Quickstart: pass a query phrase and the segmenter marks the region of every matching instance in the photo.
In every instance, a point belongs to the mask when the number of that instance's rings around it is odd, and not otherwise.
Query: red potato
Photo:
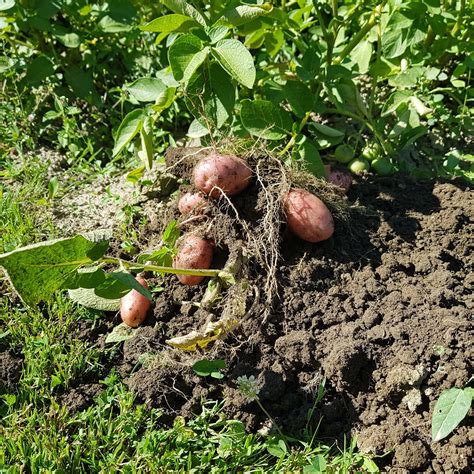
[[[351,175],[347,172],[343,170],[338,169],[334,169],[331,165],[325,165],[326,175],[328,181],[333,184],[343,189],[346,194],[352,184],[352,179]]]
[[[195,193],[187,192],[181,196],[178,202],[178,208],[181,214],[185,215],[190,213],[194,211],[204,211],[207,205],[207,201],[202,193],[199,192]]]
[[[174,260],[173,264],[174,268],[183,269],[209,269],[212,261],[214,245],[212,241],[204,239],[194,234],[191,234],[184,237],[180,244],[177,255]],[[191,286],[198,285],[205,277],[199,276],[177,275],[180,282],[185,285]]]
[[[146,316],[151,304],[150,300],[137,291],[136,290],[132,290],[120,299],[120,313],[122,321],[127,325],[134,328],[143,323],[146,318]],[[148,285],[145,279],[141,276],[137,276],[135,280],[147,289]]]
[[[194,183],[196,187],[206,194],[216,198],[220,196],[220,192],[219,187],[227,196],[232,196],[237,194],[244,190],[250,183],[252,175],[252,171],[244,160],[230,155],[221,155],[217,153],[212,153],[199,161],[195,167],[193,173]]]
[[[284,200],[284,208],[286,212],[289,229],[297,236],[306,241],[314,243],[325,240],[331,237],[334,231],[334,221],[331,213],[324,203],[317,197],[311,193],[303,189],[296,188],[289,191]]]

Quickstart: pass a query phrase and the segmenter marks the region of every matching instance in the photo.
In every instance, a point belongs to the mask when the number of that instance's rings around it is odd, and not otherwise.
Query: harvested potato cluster
[[[230,203],[232,198],[242,193],[252,184],[262,185],[261,177],[257,165],[252,166],[242,158],[227,154],[220,154],[214,151],[200,157],[195,164],[193,169],[189,168],[188,174],[192,187],[181,194],[178,200],[177,207],[184,220],[181,227],[189,230],[177,242],[173,265],[175,269],[195,271],[192,275],[182,274],[177,275],[179,283],[189,286],[199,285],[206,277],[197,271],[211,269],[216,243],[209,236],[209,228],[214,222],[210,217],[213,202],[218,205],[223,199]],[[300,186],[292,187],[289,182],[275,194],[273,209],[286,221],[288,230],[299,238],[311,243],[316,243],[330,238],[333,234],[335,226],[333,216],[324,202],[314,194]],[[132,291],[122,299],[121,313],[123,321],[130,326],[135,327],[143,322],[151,302],[137,291]],[[337,170],[327,169],[327,179],[346,191],[351,183],[351,177]],[[275,232],[281,235],[280,224],[282,218],[277,218]],[[137,277],[138,281],[146,287],[146,283],[142,277]],[[269,223],[262,231],[267,232],[272,227]],[[265,236],[259,235],[260,239],[265,240]]]

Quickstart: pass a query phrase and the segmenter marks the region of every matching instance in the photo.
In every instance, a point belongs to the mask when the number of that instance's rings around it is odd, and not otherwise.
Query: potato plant
[[[329,2],[308,0],[277,5],[262,3],[252,5],[223,2],[205,3],[163,0],[164,9],[158,17],[140,27],[145,32],[156,34],[156,41],[164,50],[168,64],[154,77],[146,77],[124,87],[131,101],[145,106],[128,113],[117,132],[115,154],[122,152],[137,135],[141,136],[139,155],[149,167],[153,158],[151,135],[165,126],[161,117],[165,107],[182,112],[186,107],[195,119],[189,125],[188,136],[209,144],[223,133],[265,140],[270,148],[280,148],[283,157],[289,152],[293,160],[302,161],[316,176],[325,177],[322,159],[344,162],[355,174],[370,171],[386,176],[400,170],[424,174],[423,157],[440,171],[472,177],[472,157],[464,147],[449,157],[429,156],[423,137],[443,129],[439,103],[450,104],[463,117],[455,131],[446,131],[447,136],[466,137],[472,130],[472,117],[467,106],[472,99],[472,90],[468,84],[473,64],[469,46],[458,41],[460,33],[465,41],[472,34],[461,26],[471,12],[466,2],[455,2],[459,8],[452,10],[450,2]]]

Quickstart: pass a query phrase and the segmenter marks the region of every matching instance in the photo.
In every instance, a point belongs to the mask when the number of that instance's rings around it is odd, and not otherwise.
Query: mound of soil
[[[157,296],[153,314],[123,347],[123,357],[116,362],[130,388],[150,406],[161,407],[171,420],[176,414],[187,416],[197,409],[202,398],[224,398],[227,415],[243,420],[252,431],[262,428],[268,421],[255,402],[249,401],[237,390],[236,379],[240,376],[256,376],[260,400],[285,431],[297,433],[309,425],[319,425],[318,437],[329,441],[342,441],[343,436],[356,436],[360,450],[385,456],[377,461],[393,472],[470,472],[474,432],[471,416],[466,419],[450,438],[436,444],[430,442],[430,424],[434,403],[444,389],[465,386],[472,372],[473,262],[473,190],[461,182],[414,182],[407,178],[380,178],[370,177],[355,184],[347,197],[351,204],[348,221],[337,220],[334,238],[316,245],[302,242],[280,227],[281,251],[276,274],[278,294],[272,301],[265,300],[261,265],[249,263],[245,276],[254,292],[246,297],[248,313],[239,326],[225,338],[198,352],[184,352],[165,345],[168,338],[187,334],[219,316],[222,306],[206,311],[196,305],[202,298],[206,286],[182,287],[174,277],[163,280],[164,291]],[[256,181],[249,190],[232,200],[233,208],[222,211],[234,225],[226,228],[226,220],[216,221],[221,228],[212,234],[221,250],[213,267],[223,263],[234,242],[239,241],[249,230],[264,239],[259,185]],[[225,359],[224,380],[196,376],[190,366],[201,358]],[[176,202],[171,200],[162,218],[154,219],[147,231],[145,247],[160,239],[163,228],[176,213]],[[314,401],[324,380],[326,392],[323,400],[314,407]],[[185,179],[190,167],[185,163],[177,175]],[[235,209],[239,214],[240,223],[235,218]]]

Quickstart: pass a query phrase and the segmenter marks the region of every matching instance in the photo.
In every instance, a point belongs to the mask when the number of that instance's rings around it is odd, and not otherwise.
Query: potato
[[[215,198],[219,197],[221,192],[216,187],[221,189],[226,195],[231,196],[238,194],[246,188],[250,183],[252,172],[244,160],[230,155],[221,155],[217,153],[213,153],[201,159],[194,168],[193,177],[195,186],[206,194]]]
[[[317,197],[304,189],[296,188],[289,191],[284,200],[284,208],[286,212],[289,229],[297,236],[306,241],[314,243],[325,240],[331,237],[334,231],[334,221],[332,215],[324,203]]]
[[[120,313],[122,321],[127,325],[131,327],[136,327],[143,323],[146,318],[146,316],[151,304],[150,300],[137,291],[136,290],[132,290],[120,299]],[[140,276],[136,276],[136,281],[146,288],[148,288],[148,284],[144,278]]]
[[[190,213],[194,211],[204,211],[207,205],[207,201],[202,193],[199,192],[195,193],[187,192],[181,196],[178,202],[178,208],[181,214],[185,215]]]
[[[352,184],[352,178],[350,174],[346,171],[340,169],[336,169],[329,165],[325,165],[327,180],[331,183],[341,188],[345,192],[347,192]]]
[[[190,234],[185,236],[179,243],[177,255],[174,260],[173,264],[174,268],[183,269],[209,269],[212,261],[214,245],[212,241],[204,239],[194,234]],[[178,278],[181,283],[189,286],[198,285],[205,277],[200,276],[178,275]]]

